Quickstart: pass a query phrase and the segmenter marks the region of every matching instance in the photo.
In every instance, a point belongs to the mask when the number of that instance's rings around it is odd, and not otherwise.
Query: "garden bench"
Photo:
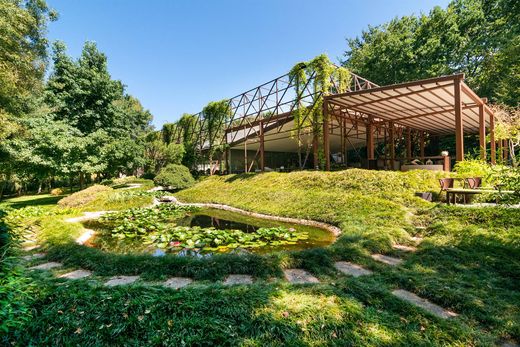
[[[453,204],[456,204],[456,196],[457,194],[464,195],[464,196],[469,195],[489,193],[497,193],[512,194],[515,192],[513,191],[507,190],[485,189],[480,189],[460,188],[448,188],[444,191],[446,191],[447,197],[447,204],[449,205],[452,198],[453,200]]]

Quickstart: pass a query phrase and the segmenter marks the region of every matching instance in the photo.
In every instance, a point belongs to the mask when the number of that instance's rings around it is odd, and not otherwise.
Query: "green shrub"
[[[195,182],[188,168],[182,165],[174,164],[170,164],[163,168],[155,178],[154,181],[157,185],[168,187],[172,189],[182,189],[191,187]]]
[[[456,171],[458,177],[464,178],[477,177],[481,177],[484,181],[484,182],[488,183],[489,179],[492,169],[490,165],[484,161],[478,160],[463,160],[465,161],[460,161],[456,163],[454,167],[454,171]]]
[[[95,185],[83,190],[82,190],[62,199],[57,204],[62,207],[80,207],[86,205],[96,199],[100,193],[108,192],[113,190],[112,188],[101,185]]]

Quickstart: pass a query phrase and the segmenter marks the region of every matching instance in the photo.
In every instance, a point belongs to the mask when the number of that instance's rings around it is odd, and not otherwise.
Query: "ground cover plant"
[[[519,296],[520,263],[518,238],[520,217],[518,209],[445,207],[423,201],[413,195],[417,191],[436,191],[438,174],[429,172],[398,173],[350,170],[336,173],[317,172],[281,173],[211,177],[176,195],[180,200],[224,203],[258,212],[326,221],[341,227],[343,234],[332,246],[295,252],[278,252],[264,255],[250,254],[225,254],[205,258],[115,254],[75,244],[73,240],[82,232],[81,224],[64,222],[67,217],[81,214],[78,209],[65,209],[52,205],[11,209],[21,223],[16,227],[33,230],[48,253],[45,261],[61,261],[65,268],[47,272],[32,272],[30,279],[38,288],[31,300],[30,320],[10,330],[4,339],[22,345],[90,344],[165,345],[240,345],[248,346],[315,345],[455,345],[492,345],[520,337]],[[446,322],[391,296],[390,291],[397,288],[407,289],[459,314],[457,318]],[[290,285],[281,280],[283,268],[304,268],[321,280],[321,284],[308,286]],[[352,261],[373,271],[374,275],[355,278],[338,274],[333,265],[336,260]],[[172,276],[183,276],[197,279],[198,283],[179,291],[151,285]],[[143,281],[131,286],[108,288],[100,284],[112,275],[140,275]],[[224,287],[217,282],[232,273],[253,275],[257,282],[248,286]],[[75,282],[54,277],[77,267],[93,271],[93,277]],[[374,261],[369,255],[375,251],[403,258],[404,262],[395,268]],[[410,236],[422,236],[424,240],[415,253],[407,254],[391,247],[394,242],[412,244]],[[111,215],[129,219],[141,213],[134,209]],[[106,192],[100,192],[97,201],[107,200]]]

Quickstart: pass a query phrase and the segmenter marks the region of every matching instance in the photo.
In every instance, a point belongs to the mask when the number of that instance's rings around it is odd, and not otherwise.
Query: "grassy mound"
[[[404,173],[388,171],[374,171],[355,169],[337,172],[306,172],[247,174],[227,176],[214,176],[202,181],[193,187],[176,194],[180,199],[189,202],[203,202],[222,203],[253,211],[276,215],[317,220],[337,225],[350,235],[363,235],[372,242],[374,250],[388,248],[393,241],[405,241],[408,235],[405,231],[413,229],[407,218],[410,211],[418,207],[425,207],[431,205],[415,196],[415,192],[424,191],[438,192],[438,178],[444,177],[447,173],[427,171],[413,171]]]
[[[112,191],[112,188],[106,186],[100,185],[95,185],[88,188],[75,193],[69,196],[64,198],[58,202],[59,206],[64,207],[75,208],[84,206],[96,199],[97,195],[100,193]]]

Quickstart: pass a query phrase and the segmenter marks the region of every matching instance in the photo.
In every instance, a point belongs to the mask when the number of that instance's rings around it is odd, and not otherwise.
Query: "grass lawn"
[[[6,289],[0,289],[1,317],[11,319],[12,324],[4,323],[1,343],[19,345],[142,345],[341,346],[482,346],[497,345],[506,340],[520,340],[520,211],[516,209],[447,207],[426,202],[414,196],[416,191],[437,191],[437,174],[430,172],[401,173],[351,170],[340,172],[270,173],[213,177],[202,180],[193,187],[175,194],[181,201],[222,203],[261,213],[318,220],[339,226],[344,232],[332,246],[297,252],[280,252],[267,255],[220,255],[207,258],[113,254],[75,244],[74,239],[83,232],[81,223],[68,223],[64,220],[85,211],[114,210],[148,205],[153,197],[143,192],[149,185],[130,190],[110,189],[84,195],[79,206],[56,206],[57,198],[46,196],[23,197],[0,202],[0,208],[8,211],[7,223],[14,235],[34,235],[47,253],[46,259],[33,260],[32,265],[51,260],[63,263],[64,267],[46,271],[29,272],[16,265],[1,280]],[[440,319],[393,296],[391,290],[406,289],[460,315],[449,320]],[[292,285],[283,280],[284,268],[303,268],[321,280],[320,284]],[[345,276],[334,269],[334,261],[351,261],[373,271],[373,275],[357,277]],[[141,275],[140,280],[133,285],[108,288],[101,284],[112,275]],[[155,284],[172,276],[192,277],[195,283],[181,290],[164,288]],[[220,282],[229,274],[251,274],[256,279],[253,285],[225,287]],[[79,268],[91,270],[94,276],[76,281],[59,279],[56,275]],[[399,257],[404,263],[394,268],[375,261],[370,255],[376,252]],[[424,238],[416,252],[408,253],[391,248],[394,243],[413,245],[412,236]],[[5,258],[15,265],[21,252],[15,250]],[[16,295],[8,296],[7,288],[16,289]]]

